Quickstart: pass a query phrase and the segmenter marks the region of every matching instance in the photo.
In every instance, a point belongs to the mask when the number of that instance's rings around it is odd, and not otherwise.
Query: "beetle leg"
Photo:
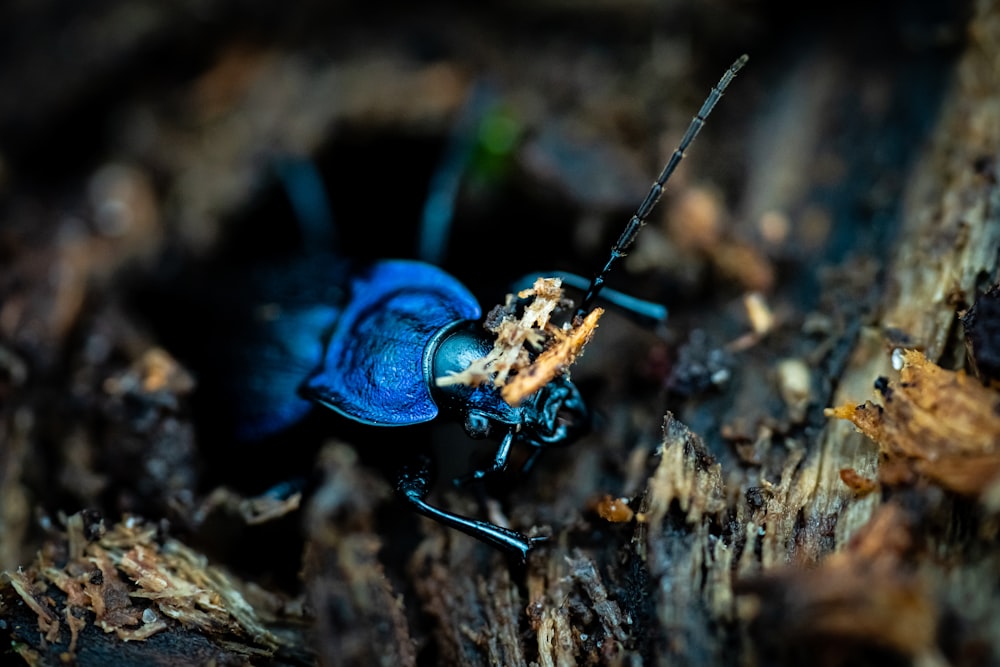
[[[651,301],[640,299],[620,291],[605,287],[601,292],[600,299],[637,323],[646,327],[656,327],[665,323],[668,318],[668,309],[661,304]],[[562,271],[541,271],[536,273],[529,274],[514,282],[511,291],[515,293],[532,286],[538,275],[550,276],[560,278],[563,284],[582,291],[587,290],[590,281],[580,275]]]
[[[446,256],[455,207],[461,186],[474,156],[482,123],[494,110],[497,105],[497,93],[487,84],[481,81],[474,83],[465,101],[450,135],[442,160],[432,175],[428,194],[422,214],[420,226],[418,259],[431,264],[441,265]]]
[[[564,378],[557,378],[544,387],[531,414],[530,437],[525,441],[537,447],[566,444],[575,440],[590,422],[589,411],[575,386]]]
[[[307,251],[335,252],[338,247],[336,229],[327,192],[316,164],[312,160],[290,157],[276,161],[272,168],[284,188],[285,193],[293,209],[302,237],[302,247]]]
[[[526,560],[528,552],[539,543],[545,541],[547,537],[529,537],[517,532],[491,523],[462,516],[428,504],[425,499],[430,487],[431,472],[429,459],[421,455],[415,468],[404,467],[397,478],[396,491],[411,504],[416,511],[446,526],[457,530],[499,549],[518,555],[522,562]]]
[[[485,470],[476,470],[468,474],[456,478],[452,481],[455,487],[463,487],[471,483],[482,479],[489,475],[496,474],[502,472],[506,469],[514,436],[513,431],[508,431],[501,442],[494,456],[494,460],[490,468]]]
[[[530,471],[541,454],[544,451],[542,447],[535,447],[531,452],[528,457],[522,465],[520,469],[520,474],[525,474]]]

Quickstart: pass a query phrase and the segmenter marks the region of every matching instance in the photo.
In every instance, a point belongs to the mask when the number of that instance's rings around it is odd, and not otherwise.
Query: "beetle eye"
[[[490,425],[489,419],[481,413],[477,412],[469,412],[466,416],[464,424],[464,429],[469,437],[475,439],[481,439],[485,438],[489,435]]]

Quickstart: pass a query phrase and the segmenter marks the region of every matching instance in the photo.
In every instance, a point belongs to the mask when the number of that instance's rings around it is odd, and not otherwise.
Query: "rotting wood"
[[[821,153],[822,138],[844,119],[826,113],[842,97],[858,94],[861,110],[883,105],[899,69],[850,61],[840,43],[820,41],[797,62],[794,83],[759,93],[774,98],[784,124],[750,116],[751,132],[771,149],[749,153],[749,190],[730,216],[720,195],[710,203],[727,236],[687,248],[668,233],[684,225],[681,205],[658,240],[652,223],[635,254],[668,249],[651,263],[680,286],[673,340],[610,345],[619,327],[603,323],[581,366],[609,359],[608,368],[576,375],[608,388],[623,384],[636,349],[657,346],[690,375],[675,375],[660,448],[647,446],[663,415],[662,396],[629,396],[605,408],[605,422],[586,442],[543,458],[530,479],[506,491],[505,517],[518,529],[550,533],[551,542],[522,568],[467,538],[414,518],[421,540],[405,568],[390,568],[383,525],[385,490],[339,448],[318,464],[329,477],[311,507],[304,584],[321,637],[310,643],[328,664],[349,657],[398,664],[788,664],[803,656],[838,665],[899,658],[960,665],[997,662],[1000,652],[996,496],[991,487],[971,501],[932,483],[944,471],[931,469],[922,482],[898,473],[876,493],[869,486],[894,471],[879,463],[879,448],[844,421],[821,419],[823,407],[864,403],[880,376],[896,382],[890,354],[897,345],[914,346],[947,370],[963,363],[955,319],[997,275],[998,211],[1000,16],[996,2],[979,1],[969,24],[969,39],[930,141],[907,178],[905,211],[889,242],[840,261],[795,262],[798,250],[828,240],[839,218],[799,196],[816,180],[827,188],[871,146],[842,137],[845,153]],[[377,50],[327,68],[282,52],[229,46],[194,88],[161,108],[125,99],[130,131],[145,138],[128,156],[156,174],[183,243],[203,252],[222,229],[208,224],[252,203],[262,156],[275,146],[313,156],[329,139],[325,129],[340,122],[443,127],[461,100],[467,72],[452,62],[412,64],[395,49]],[[91,240],[79,223],[66,224],[37,247],[4,237],[4,252],[20,252],[2,296],[3,387],[24,402],[3,406],[1,554],[6,567],[31,560],[22,552],[41,453],[57,453],[62,502],[99,502],[110,480],[94,454],[101,431],[78,425],[68,437],[30,409],[66,387],[24,398],[24,374],[66,363],[75,386],[100,386],[101,429],[164,449],[180,418],[167,403],[187,399],[175,392],[154,400],[94,381],[94,369],[121,380],[108,358],[139,362],[150,341],[138,335],[110,336],[122,314],[111,307],[82,322],[89,302],[108,298],[81,276],[102,284],[124,259],[141,256],[156,237]],[[647,120],[634,109],[647,102],[681,129],[691,113],[679,102],[664,110],[660,60],[635,75],[649,90],[593,77],[621,66],[588,68],[588,58],[548,61],[547,40],[535,37],[528,70],[505,69],[511,82],[577,73],[590,100],[584,115],[612,111],[596,128],[620,127],[633,142]],[[140,641],[114,644],[91,665],[153,651],[209,662],[220,653],[201,633],[157,633]],[[58,628],[95,648],[118,636],[97,636],[74,615],[31,611],[42,604],[16,575],[28,617],[0,610],[39,637]],[[772,320],[759,336],[733,304],[707,294],[713,270],[763,290]],[[815,280],[820,292],[814,313],[801,313],[790,264]],[[694,154],[674,184],[679,199],[708,191],[694,180],[706,177]],[[625,497],[638,514],[621,522],[604,520],[593,499]],[[517,88],[512,96],[535,121],[549,94]],[[154,409],[151,430],[131,432],[123,415],[136,406]],[[100,362],[77,362],[76,338],[114,350]],[[727,165],[742,141],[723,130],[716,143]],[[441,493],[453,508],[473,515],[483,509],[468,498]],[[188,125],[171,116],[181,98],[200,110]],[[46,662],[37,644],[17,648],[27,661]],[[74,441],[42,450],[39,444],[60,435]],[[379,443],[358,438],[358,451],[369,455]],[[552,106],[566,105],[566,88],[557,89]],[[812,275],[819,264],[837,264],[824,276]],[[857,178],[874,180],[882,175],[859,169]],[[128,486],[119,496],[127,501],[140,495]],[[581,223],[580,237],[601,236]],[[505,65],[517,56],[501,48]]]

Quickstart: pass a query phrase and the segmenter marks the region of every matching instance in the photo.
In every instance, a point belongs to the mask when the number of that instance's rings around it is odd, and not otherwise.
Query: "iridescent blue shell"
[[[382,426],[398,426],[426,422],[437,416],[438,408],[432,399],[430,387],[428,348],[442,330],[462,321],[479,319],[482,311],[473,295],[453,277],[436,267],[417,261],[390,260],[376,263],[349,278],[346,302],[330,336],[322,367],[304,384],[305,395],[349,418],[363,423]]]

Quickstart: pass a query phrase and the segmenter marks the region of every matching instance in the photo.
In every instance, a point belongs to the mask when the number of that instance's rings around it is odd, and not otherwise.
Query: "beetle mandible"
[[[413,260],[381,260],[360,269],[345,262],[326,262],[307,284],[280,284],[276,290],[295,297],[283,303],[281,316],[268,319],[267,330],[256,349],[265,351],[245,360],[261,368],[245,391],[240,428],[245,439],[276,432],[298,421],[316,403],[351,420],[380,427],[413,425],[441,416],[461,422],[469,437],[500,440],[489,469],[474,471],[466,480],[504,471],[514,442],[534,448],[528,464],[545,448],[573,443],[587,427],[588,411],[580,393],[567,376],[558,376],[519,405],[509,405],[492,384],[438,386],[434,379],[465,369],[474,360],[487,356],[494,338],[478,324],[483,312],[471,292],[455,278],[433,265]],[[724,92],[748,59],[746,54],[733,63],[710,92],[647,195],[628,222],[604,266],[589,283],[575,316],[578,322],[594,305],[614,264],[624,256],[661,197],[665,185]],[[427,503],[431,472],[426,462],[400,472],[395,489],[417,512],[522,558],[544,538],[530,537],[486,521],[461,516]],[[623,295],[603,296],[630,310]],[[325,279],[318,287],[315,276]]]

